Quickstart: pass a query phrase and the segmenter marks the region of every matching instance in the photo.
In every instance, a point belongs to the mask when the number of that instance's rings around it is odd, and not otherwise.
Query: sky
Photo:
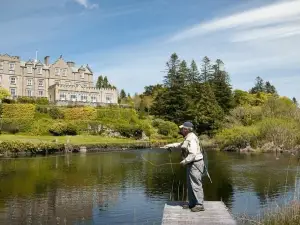
[[[143,92],[144,86],[162,83],[166,64],[171,54],[175,52],[189,63],[194,59],[200,67],[203,56],[207,56],[213,61],[220,58],[225,64],[225,69],[229,74],[234,89],[249,90],[253,85],[257,76],[271,82],[277,89],[280,95],[300,98],[300,0],[157,0],[25,0],[1,0],[0,15],[0,53],[20,56],[22,60],[34,59],[37,50],[39,59],[43,60],[44,56],[50,56],[50,61],[54,62],[61,54],[66,61],[75,61],[76,65],[89,64],[94,73],[94,81],[100,75],[106,76],[119,90],[124,89],[132,94]]]

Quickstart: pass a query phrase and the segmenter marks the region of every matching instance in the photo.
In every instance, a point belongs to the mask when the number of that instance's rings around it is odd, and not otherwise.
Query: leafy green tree
[[[105,88],[109,88],[109,83],[106,75],[103,80],[103,86],[101,87]]]
[[[8,90],[4,88],[0,87],[0,100],[2,100],[10,96],[10,94]]]

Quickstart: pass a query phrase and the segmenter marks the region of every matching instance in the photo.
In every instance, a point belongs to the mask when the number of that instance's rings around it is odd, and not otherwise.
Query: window
[[[10,84],[15,85],[16,83],[16,77],[10,77]]]
[[[75,101],[76,99],[76,95],[72,94],[71,97],[70,95],[71,101]]]
[[[38,93],[39,96],[43,96],[44,94],[45,93],[41,90],[39,90]]]
[[[111,103],[111,96],[108,96],[107,94],[106,99],[106,103]]]
[[[80,76],[82,80],[83,78],[84,80],[84,72],[81,72]]]
[[[38,80],[38,85],[39,87],[43,87],[44,85],[44,80]]]
[[[32,90],[31,89],[27,89],[27,96],[31,97],[32,95]]]
[[[32,79],[27,79],[27,84],[28,86],[32,86]]]
[[[2,83],[2,75],[0,75],[0,86]]]
[[[2,61],[0,61],[0,69],[2,70],[4,67],[4,62]]]
[[[16,88],[11,88],[10,91],[11,96],[16,96]]]
[[[37,67],[37,74],[42,74],[42,67]]]
[[[13,63],[9,63],[9,70],[15,70],[15,64]]]
[[[95,96],[91,96],[91,100],[92,102],[96,102],[96,97]]]
[[[27,73],[30,73],[31,75],[32,71],[32,66],[28,66],[27,69]]]
[[[62,76],[67,76],[67,69],[62,69]]]
[[[86,102],[87,100],[87,96],[86,95],[82,95],[81,97],[81,101],[82,101]]]
[[[60,75],[60,69],[59,68],[55,68],[55,75]]]
[[[66,94],[64,93],[60,93],[60,100],[66,100]]]

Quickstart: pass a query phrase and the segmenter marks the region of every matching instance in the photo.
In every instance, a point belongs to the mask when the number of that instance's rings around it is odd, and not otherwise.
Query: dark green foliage
[[[257,76],[255,85],[250,91],[251,94],[255,94],[261,92],[265,92],[265,87],[263,79],[260,77],[258,77]]]
[[[11,104],[15,104],[16,102],[16,100],[12,99],[6,99],[6,98],[2,100],[2,103]]]
[[[158,129],[158,133],[162,135],[168,136],[176,138],[178,135],[178,126],[174,123],[167,121],[165,121],[161,119],[156,119],[152,121],[152,126]]]
[[[50,107],[49,114],[51,117],[51,118],[56,119],[63,119],[64,117],[64,113],[57,107],[52,107],[51,109]]]
[[[292,100],[295,105],[298,105],[297,99],[294,97],[293,96]]]
[[[122,99],[126,98],[126,93],[123,88],[120,93],[120,99]]]
[[[100,89],[103,88],[109,88],[116,89],[116,87],[114,85],[110,84],[107,77],[105,75],[104,79],[102,75],[100,75],[97,80],[96,87],[96,88]]]
[[[213,67],[212,67],[210,59],[206,56],[205,56],[202,61],[202,65],[201,69],[200,80],[202,82],[207,82],[211,80],[212,78],[213,71]]]
[[[271,85],[271,84],[268,80],[265,84],[265,92],[271,94],[276,94],[277,92],[275,86]]]
[[[48,98],[42,97],[44,98],[37,98],[35,103],[38,105],[49,105],[49,101]]]

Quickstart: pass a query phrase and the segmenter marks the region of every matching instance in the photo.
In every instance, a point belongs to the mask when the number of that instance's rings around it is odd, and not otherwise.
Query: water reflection
[[[174,151],[170,156],[165,150],[145,150],[117,153],[81,154],[41,158],[0,160],[0,224],[160,224],[164,203],[169,200],[182,200],[186,199],[185,186],[185,169],[178,165],[155,167],[149,163],[142,160],[141,156],[157,164],[180,161],[180,154]],[[249,155],[229,154],[217,152],[209,152],[209,170],[213,183],[206,178],[204,182],[205,199],[216,201],[222,200],[234,214],[240,214],[246,212],[251,215],[255,215],[261,209],[275,203],[280,203],[300,195],[293,190],[299,190],[299,177],[297,178],[298,161],[294,158],[289,156],[282,156],[278,161],[274,155]]]

